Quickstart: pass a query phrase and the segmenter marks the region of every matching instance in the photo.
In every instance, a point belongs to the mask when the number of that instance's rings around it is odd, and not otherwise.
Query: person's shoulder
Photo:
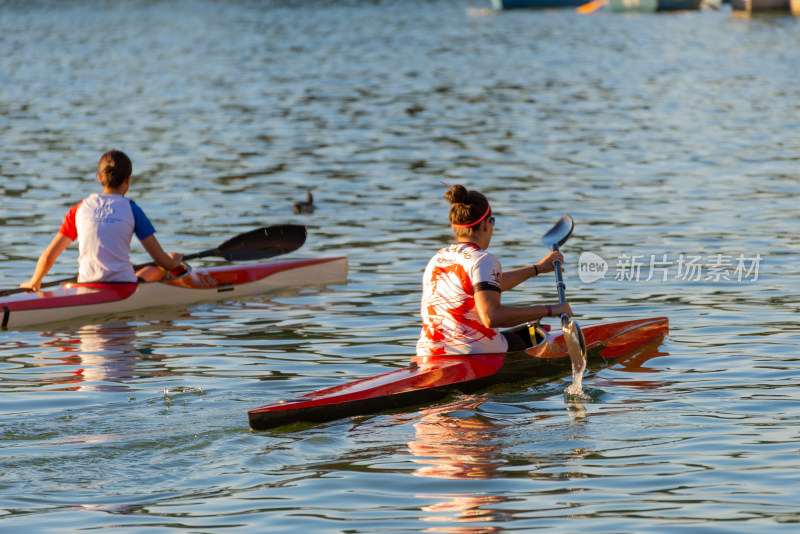
[[[86,202],[89,198],[90,197],[84,197],[84,198],[76,202],[71,206],[70,210],[75,210]]]
[[[493,253],[488,251],[484,249],[477,248],[474,250],[474,254],[476,258],[485,259],[485,258],[496,259],[496,257]]]
[[[452,252],[454,245],[455,244],[450,244],[446,246],[439,249],[434,256],[435,257],[445,255]]]
[[[144,214],[144,211],[134,200],[127,197],[123,197],[130,207],[133,212],[138,213]]]
[[[85,207],[91,208],[92,203],[93,199],[97,194],[96,193],[92,193],[72,205],[68,213],[69,215],[74,217],[77,212],[82,208],[87,208]]]
[[[490,264],[494,266],[499,266],[500,262],[498,258],[492,253],[486,250],[482,249],[478,249],[474,254],[475,264]]]

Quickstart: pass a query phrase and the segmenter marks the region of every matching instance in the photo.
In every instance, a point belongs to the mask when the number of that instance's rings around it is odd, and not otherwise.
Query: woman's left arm
[[[551,305],[517,306],[510,306],[501,304],[501,293],[488,290],[475,293],[475,305],[480,319],[484,326],[495,329],[500,328],[510,328],[531,321],[535,321],[550,316],[557,316],[563,313],[571,316],[572,313],[568,303],[555,303]]]
[[[558,251],[553,251],[533,266],[521,268],[505,272],[503,274],[500,285],[502,291],[506,291],[511,289],[523,282],[534,276],[554,271],[554,262],[558,261],[563,264],[563,255]]]
[[[536,269],[538,268],[538,263],[537,266],[530,266],[503,272],[500,286],[502,291],[507,291],[513,288],[532,277],[537,275]]]

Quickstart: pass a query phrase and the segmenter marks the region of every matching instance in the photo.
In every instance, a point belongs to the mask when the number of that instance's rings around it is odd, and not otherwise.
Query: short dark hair
[[[132,173],[132,165],[131,161],[127,155],[121,151],[113,149],[103,154],[98,164],[98,176],[101,183],[104,187],[115,188],[119,188]]]

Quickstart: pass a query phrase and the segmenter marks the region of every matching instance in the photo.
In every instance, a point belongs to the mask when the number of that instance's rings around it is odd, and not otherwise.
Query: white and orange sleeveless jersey
[[[442,249],[430,260],[423,277],[423,291],[421,303],[422,329],[416,348],[417,356],[453,354],[478,354],[507,352],[507,340],[496,330],[483,325],[476,310],[474,296],[477,291],[501,291],[500,284],[502,273],[500,262],[495,256],[471,243],[456,243]]]

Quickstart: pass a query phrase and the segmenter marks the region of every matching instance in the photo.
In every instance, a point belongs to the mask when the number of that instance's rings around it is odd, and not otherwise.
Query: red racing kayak
[[[454,392],[471,393],[492,385],[568,373],[573,368],[562,330],[548,331],[539,324],[530,329],[531,347],[523,352],[477,355],[413,357],[410,366],[371,377],[266,405],[248,412],[250,426],[257,431],[297,422],[322,422],[434,402]],[[602,363],[620,358],[651,342],[659,342],[669,332],[668,319],[662,317],[593,325],[582,329],[587,349],[588,363]],[[529,328],[514,329],[520,334]]]
[[[279,289],[346,282],[347,260],[343,257],[312,259],[299,259],[240,265],[231,265],[194,269],[184,264],[184,272],[171,280],[146,283],[67,283],[55,289],[20,293],[0,298],[1,327],[12,328],[73,319],[78,317],[117,314],[157,306],[184,306],[211,301],[256,295]]]

